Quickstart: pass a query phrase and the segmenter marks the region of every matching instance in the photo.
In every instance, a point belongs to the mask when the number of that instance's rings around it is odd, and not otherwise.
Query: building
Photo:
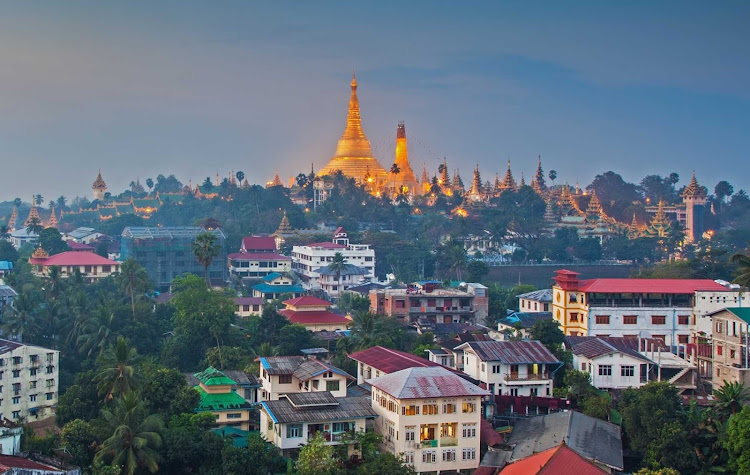
[[[25,244],[35,244],[38,239],[38,234],[31,232],[27,231],[27,228],[23,228],[17,229],[11,232],[9,239],[10,243],[18,250]]]
[[[248,236],[243,238],[239,253],[231,253],[227,256],[228,262],[229,275],[240,279],[247,278],[255,278],[264,277],[272,273],[284,273],[291,272],[292,268],[292,258],[279,254],[276,249],[276,243],[273,237],[265,236]]]
[[[553,318],[561,325],[561,329],[566,335],[615,336],[657,338],[672,346],[688,344],[692,332],[691,321],[697,291],[727,291],[726,287],[709,279],[596,279],[580,280],[577,273],[566,270],[557,270],[553,290]]]
[[[0,279],[13,272],[14,268],[14,266],[13,262],[4,260],[0,260]]]
[[[0,377],[4,376],[0,389],[0,421],[4,418],[16,422],[22,419],[26,422],[31,422],[46,419],[54,415],[58,397],[59,385],[59,351],[4,339],[0,339]]]
[[[262,401],[260,411],[260,421],[261,433],[266,440],[274,444],[288,455],[319,435],[325,440],[326,445],[346,445],[349,456],[355,452],[354,434],[365,432],[367,420],[374,419],[377,414],[372,408],[368,397],[337,397],[328,391],[306,393],[287,393],[276,400]]]
[[[713,374],[711,380],[713,388],[718,388],[728,382],[744,383],[746,387],[750,386],[750,331],[748,327],[750,323],[750,307],[735,307],[721,310],[712,314],[714,328],[712,339],[713,350],[712,355],[712,364]]]
[[[372,406],[378,416],[375,422],[375,431],[383,436],[383,449],[395,454],[401,454],[405,461],[418,472],[452,472],[477,469],[480,459],[480,431],[482,399],[490,393],[442,367],[412,367],[366,381],[372,386]]]
[[[514,312],[509,316],[499,319],[497,325],[497,330],[501,335],[503,340],[509,337],[515,337],[528,338],[530,335],[530,331],[536,322],[543,320],[552,320],[552,312]]]
[[[301,279],[305,289],[321,289],[320,271],[325,268],[333,261],[336,254],[340,253],[343,257],[346,264],[350,264],[366,270],[365,279],[373,279],[375,275],[375,251],[365,244],[351,244],[345,230],[340,227],[335,230],[332,241],[315,243],[304,246],[293,246],[292,253],[292,268]]]
[[[50,256],[40,247],[34,252],[29,260],[33,274],[39,277],[45,277],[49,276],[52,268],[58,268],[61,277],[69,277],[79,272],[85,281],[92,282],[119,273],[121,263],[103,257],[91,252],[67,251]]]
[[[208,367],[207,369],[193,376],[199,381],[195,389],[200,394],[200,402],[195,412],[210,412],[216,415],[216,423],[221,426],[229,426],[236,427],[242,430],[250,430],[251,424],[251,413],[252,405],[242,396],[232,390],[238,386],[237,382],[228,377],[222,372],[212,367]]]
[[[104,199],[107,190],[107,186],[102,177],[100,169],[95,181],[92,186],[93,194],[93,199],[100,201]]]
[[[306,291],[299,285],[295,284],[292,278],[286,275],[275,272],[269,274],[262,278],[262,282],[251,287],[253,293],[253,297],[262,299],[265,301],[278,299],[283,296],[290,295],[295,298],[303,295]]]
[[[631,388],[639,388],[648,382],[653,362],[635,350],[615,344],[617,338],[575,336],[577,337],[566,337],[566,347],[573,352],[573,368],[588,373],[591,379],[591,384],[596,388],[608,390]],[[660,339],[655,341],[661,343]]]
[[[259,357],[260,367],[260,379],[261,388],[258,396],[260,401],[276,401],[284,394],[301,393],[329,392],[333,397],[345,397],[347,393],[347,384],[355,378],[344,371],[314,357],[292,356]]]
[[[375,289],[370,292],[370,312],[397,318],[406,323],[414,323],[423,318],[436,323],[475,323],[478,310],[475,301],[475,295],[467,291],[455,289],[443,289],[439,287],[439,283],[424,283],[409,286],[405,289]]]
[[[63,234],[62,239],[66,241],[70,241],[77,242],[83,244],[90,244],[93,242],[98,240],[105,235],[94,230],[94,228],[86,227],[79,227],[67,233]]]
[[[238,370],[223,370],[221,372],[235,383],[231,388],[231,390],[245,399],[245,401],[251,404],[256,404],[258,401],[258,391],[261,386],[258,377],[253,374]],[[187,383],[191,387],[199,386],[200,381],[195,374],[189,373],[184,373]]]
[[[16,293],[14,289],[7,285],[4,285],[0,279],[0,315],[2,315],[3,309],[7,306],[12,306],[14,301],[18,294]]]
[[[611,470],[605,470],[581,456],[564,444],[534,454],[524,459],[505,465],[499,473],[501,475],[533,475],[535,474],[554,475],[562,473],[573,473],[577,475],[602,475],[611,473]]]
[[[682,193],[683,202],[685,206],[686,215],[685,230],[685,237],[688,242],[694,242],[700,240],[703,236],[704,228],[703,217],[705,205],[707,201],[707,197],[706,190],[697,183],[694,170],[691,181]]]
[[[0,422],[0,454],[5,455],[18,455],[21,451],[21,437],[23,433],[23,429],[22,425],[13,422],[6,418],[3,418]]]
[[[406,369],[417,367],[434,367],[441,366],[437,363],[409,353],[380,346],[375,346],[358,352],[350,353],[348,357],[357,362],[358,367],[357,372],[357,384],[361,385],[371,378],[378,378],[382,376]]]
[[[309,330],[314,332],[327,331],[332,332],[342,330],[346,330],[351,322],[349,317],[329,311],[330,302],[311,296],[301,296],[283,302],[286,308],[277,312],[284,316],[293,324],[297,324],[302,325]]]
[[[264,308],[265,300],[260,297],[239,297],[234,299],[235,313],[236,316],[247,319],[252,316],[261,316]]]
[[[373,155],[371,147],[362,127],[357,90],[358,85],[355,76],[351,82],[351,93],[349,104],[346,127],[339,141],[334,155],[326,165],[318,172],[318,176],[333,175],[340,170],[347,177],[354,178],[358,184],[370,185],[378,189],[388,180],[388,173]]]
[[[205,269],[195,258],[192,248],[193,243],[198,235],[205,232],[213,233],[216,237],[217,243],[220,249],[219,253],[213,260],[208,269],[209,279],[212,285],[223,285],[227,280],[227,260],[225,246],[225,235],[220,229],[216,229],[208,231],[201,227],[127,227],[122,231],[121,248],[121,257],[124,261],[132,257],[143,267],[154,282],[157,289],[168,289],[175,278],[187,273],[191,273],[201,276],[205,276]]]
[[[518,294],[519,304],[519,311],[527,313],[538,312],[550,312],[552,301],[552,289],[541,289],[519,295]]]
[[[464,353],[463,372],[485,384],[491,394],[518,396],[552,396],[554,373],[563,365],[540,341],[485,341],[467,342],[456,348]]]
[[[28,454],[24,456],[0,455],[0,474],[7,475],[81,475],[81,469],[72,465],[66,463],[55,457],[51,457],[38,454]]]
[[[338,271],[332,269],[328,267],[323,267],[318,270],[319,277],[320,289],[324,292],[331,298],[335,299],[339,297],[343,291],[345,291],[354,286],[360,285],[366,281],[370,273],[367,269],[350,264],[344,264],[344,268]]]

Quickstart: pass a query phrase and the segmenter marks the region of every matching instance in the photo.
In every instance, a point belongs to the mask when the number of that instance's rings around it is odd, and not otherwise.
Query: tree
[[[70,250],[66,242],[62,240],[62,236],[58,230],[54,228],[43,228],[38,233],[38,243],[49,255],[53,255]]]
[[[233,445],[227,445],[221,453],[222,465],[223,473],[235,475],[265,475],[268,473],[280,473],[285,471],[285,463],[275,446],[270,446],[258,433],[248,435],[248,444],[247,448],[234,447]]]
[[[30,292],[22,292],[15,298],[13,306],[5,306],[3,309],[3,317],[1,327],[4,335],[9,335],[20,340],[24,334],[29,334],[33,335],[37,334],[39,329],[36,320],[36,316],[39,309],[39,305],[35,295]]]
[[[160,458],[157,450],[162,444],[162,439],[160,433],[164,427],[163,421],[159,416],[147,413],[144,401],[134,391],[127,391],[122,397],[115,402],[113,409],[103,409],[102,417],[113,434],[103,442],[95,457],[96,461],[111,460],[111,464],[121,466],[124,473],[128,475],[132,475],[140,468],[145,469],[152,473],[156,472],[159,468],[158,462]]]
[[[279,354],[286,355],[300,355],[302,349],[313,347],[313,335],[307,328],[299,324],[292,324],[283,327],[279,333]]]
[[[612,401],[610,397],[602,395],[591,395],[584,400],[583,407],[583,412],[587,415],[606,421],[609,420],[609,416],[612,408]]]
[[[622,394],[619,403],[619,409],[622,415],[623,427],[630,449],[642,456],[646,456],[650,451],[652,459],[662,437],[662,430],[670,424],[679,420],[681,403],[676,388],[667,382],[651,382],[638,389],[627,388]]]
[[[722,203],[726,203],[726,198],[730,197],[733,194],[734,190],[733,186],[726,181],[722,180],[723,181],[719,181],[715,187],[714,192],[718,200],[722,202]]]
[[[297,463],[297,472],[301,475],[321,475],[334,473],[337,464],[332,446],[326,445],[326,442],[319,431],[312,440],[300,450],[299,457]]]
[[[210,282],[208,269],[215,257],[217,257],[221,250],[220,244],[218,244],[216,235],[211,232],[201,232],[196,238],[192,245],[192,249],[197,261],[204,267],[206,284],[210,286]]]
[[[401,171],[398,165],[394,162],[391,167],[389,172],[395,175],[399,174]]]
[[[564,333],[559,329],[559,323],[554,320],[546,319],[536,321],[530,330],[530,335],[533,340],[538,340],[554,353],[560,349],[564,341],[565,337]]]
[[[557,170],[550,170],[548,176],[552,182],[554,188],[554,183],[558,175],[556,171]]]
[[[730,262],[737,266],[737,276],[733,282],[738,284],[746,289],[750,288],[750,250],[746,253],[736,253],[731,256]]]
[[[163,435],[163,447],[161,451],[163,459],[159,469],[165,473],[221,473],[222,459],[222,452],[227,444],[222,437],[211,430],[216,423],[214,414],[204,412],[195,414],[185,413],[172,416],[169,420],[167,429]]]
[[[71,463],[84,469],[90,466],[93,461],[96,445],[96,438],[90,424],[86,421],[80,419],[76,419],[66,424],[62,429],[61,434],[61,445],[71,456]]]
[[[10,238],[11,230],[7,225],[3,225],[1,226],[0,227],[0,240],[6,240]]]
[[[479,282],[483,280],[485,276],[489,274],[489,268],[485,262],[481,260],[473,260],[468,263],[467,269],[468,273],[467,280],[470,282]]]
[[[153,365],[147,365],[142,372],[141,395],[145,402],[150,413],[160,414],[166,419],[184,413],[190,413],[198,406],[200,399],[198,392],[188,385],[184,375],[177,369]]]
[[[136,316],[135,308],[136,294],[141,295],[150,289],[150,279],[145,269],[141,266],[131,257],[123,262],[120,269],[120,273],[116,278],[120,290],[127,294],[130,299],[133,319],[135,320]]]
[[[378,475],[382,474],[397,475],[416,475],[417,473],[412,466],[405,463],[399,456],[389,452],[382,452],[358,466],[355,472],[358,475]]]
[[[34,201],[37,206],[41,206],[44,200],[42,195],[40,194],[36,194],[34,197]]]
[[[152,178],[147,178],[146,183],[146,184],[149,189],[149,193],[151,193],[151,191],[154,187],[154,182]]]
[[[39,235],[44,228],[41,221],[38,217],[32,217],[29,221],[26,228],[28,234],[32,234]]]
[[[4,261],[15,262],[19,259],[19,254],[13,245],[9,242],[4,240],[0,240],[0,261]]]
[[[240,185],[241,186],[243,181],[245,177],[245,173],[242,171],[237,171],[235,175],[237,179],[238,185]]]
[[[342,287],[341,277],[342,273],[346,271],[348,265],[345,258],[341,252],[335,252],[333,259],[327,266],[327,268],[335,273],[336,279],[338,283],[339,292],[344,289]]]
[[[738,473],[745,474],[750,473],[750,407],[744,406],[740,412],[731,416],[728,423],[724,444],[728,451],[730,456],[730,467]]]
[[[725,382],[720,388],[713,390],[713,394],[715,401],[713,408],[720,420],[726,420],[731,416],[741,411],[743,407],[750,401],[750,393],[743,383],[737,382]]]
[[[594,388],[591,384],[591,375],[587,372],[574,369],[566,371],[564,382],[565,386],[567,387],[570,394],[575,395],[576,403],[583,399],[592,392]]]
[[[138,360],[138,355],[135,347],[130,347],[125,339],[120,337],[115,344],[100,357],[97,362],[98,369],[95,378],[100,396],[104,396],[104,401],[109,401],[115,396],[122,397],[137,386],[137,379],[135,371],[135,365]]]
[[[56,421],[58,425],[63,425],[71,421],[78,419],[89,421],[96,418],[99,414],[101,402],[99,398],[95,382],[93,380],[94,375],[92,371],[87,371],[76,374],[75,383],[71,386],[59,397],[56,412]]]

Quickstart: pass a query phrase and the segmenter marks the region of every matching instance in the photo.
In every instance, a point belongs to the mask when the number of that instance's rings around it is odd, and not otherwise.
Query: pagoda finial
[[[521,178],[519,186],[522,187],[523,187],[527,184],[525,184],[524,174],[525,173],[521,172]]]

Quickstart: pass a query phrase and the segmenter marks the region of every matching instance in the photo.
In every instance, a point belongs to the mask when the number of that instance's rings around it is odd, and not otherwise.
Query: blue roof
[[[7,271],[12,271],[13,269],[13,263],[9,261],[0,261],[0,270]]]
[[[263,294],[270,293],[278,294],[279,293],[304,293],[305,291],[301,286],[297,285],[273,285],[265,283],[260,283],[262,284],[257,284],[251,287],[253,290],[257,290]]]
[[[262,280],[265,282],[269,282],[274,280],[282,276],[283,275],[277,272],[273,272],[263,277]]]

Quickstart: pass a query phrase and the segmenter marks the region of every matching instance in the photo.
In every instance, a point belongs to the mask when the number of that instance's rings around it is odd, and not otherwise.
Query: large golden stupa
[[[331,175],[340,169],[346,176],[354,178],[359,183],[368,183],[375,188],[381,185],[388,179],[388,173],[373,156],[370,144],[362,128],[359,104],[357,94],[357,84],[356,77],[352,78],[351,85],[351,94],[346,127],[338,143],[335,154],[326,165],[319,171],[317,175]]]

